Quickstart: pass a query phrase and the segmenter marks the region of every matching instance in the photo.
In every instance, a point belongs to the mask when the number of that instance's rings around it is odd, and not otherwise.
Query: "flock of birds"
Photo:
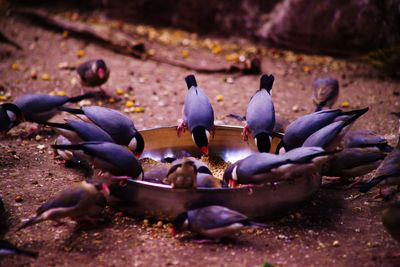
[[[376,176],[369,181],[362,181],[359,191],[366,192],[376,185],[386,185],[385,190],[380,190],[380,195],[389,202],[382,215],[383,223],[387,230],[396,240],[400,241],[400,203],[398,189],[390,186],[398,186],[400,182],[400,138],[396,148],[389,146],[386,139],[369,131],[349,131],[353,123],[367,112],[368,108],[346,111],[332,108],[339,95],[338,81],[332,78],[320,78],[313,82],[313,100],[316,105],[316,112],[300,117],[282,128],[284,137],[276,149],[271,146],[271,137],[281,119],[276,116],[271,94],[274,81],[273,75],[263,75],[260,80],[260,87],[250,100],[245,117],[230,115],[246,122],[242,135],[244,140],[252,136],[259,152],[250,155],[228,166],[224,173],[222,181],[214,177],[206,164],[200,160],[190,157],[175,160],[165,176],[172,188],[229,187],[272,184],[281,180],[288,180],[315,173],[346,179],[361,176],[377,169]],[[127,179],[143,179],[145,175],[139,159],[145,148],[144,139],[130,118],[118,111],[100,106],[83,106],[79,108],[67,107],[68,103],[76,103],[84,99],[95,97],[98,93],[90,92],[76,97],[56,96],[44,94],[30,94],[17,97],[13,102],[0,105],[0,130],[3,135],[21,122],[28,121],[52,127],[60,134],[53,147],[63,159],[88,163],[95,172],[92,178],[72,186],[60,192],[38,208],[35,215],[20,226],[20,230],[46,220],[58,221],[63,218],[68,217],[78,222],[89,221],[95,225],[107,202],[106,198],[110,193],[108,185],[116,181],[123,183]],[[218,239],[236,232],[247,226],[263,227],[263,225],[252,222],[245,215],[225,207],[214,205],[183,212],[173,222],[173,230],[177,232],[188,230],[210,239]],[[203,154],[208,154],[208,147],[215,133],[214,112],[210,102],[204,91],[198,85],[193,74],[185,78],[188,90],[184,101],[182,122],[177,127],[177,136],[187,129],[191,133],[193,141]],[[103,60],[90,60],[76,68],[83,85],[95,87],[103,84],[107,81],[110,72]],[[37,257],[36,253],[17,248],[6,241],[0,241],[0,255],[19,254]],[[66,112],[73,115],[75,119],[66,119],[62,123],[48,121],[59,112]]]

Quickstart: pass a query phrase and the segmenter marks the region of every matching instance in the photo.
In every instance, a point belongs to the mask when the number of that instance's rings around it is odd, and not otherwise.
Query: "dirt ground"
[[[269,222],[266,229],[245,231],[220,244],[196,244],[189,238],[172,238],[168,226],[127,217],[122,213],[108,208],[106,214],[110,221],[101,227],[77,229],[73,222],[56,227],[48,221],[19,232],[15,231],[23,219],[31,217],[38,206],[57,192],[73,183],[84,179],[80,171],[68,168],[54,161],[50,146],[56,135],[48,129],[41,132],[39,136],[26,139],[18,138],[19,133],[27,131],[30,126],[25,124],[12,131],[0,144],[0,193],[8,210],[10,227],[4,238],[22,247],[38,251],[40,255],[37,260],[14,256],[0,259],[0,266],[247,266],[261,266],[265,263],[282,266],[400,266],[400,260],[388,257],[390,253],[400,251],[400,246],[385,232],[380,219],[382,203],[372,201],[372,194],[360,195],[355,189],[347,190],[323,186],[315,198],[301,208],[281,219]],[[11,95],[11,100],[20,94],[38,92],[65,91],[67,95],[76,95],[81,91],[74,72],[61,70],[57,67],[60,62],[67,62],[73,65],[92,58],[104,58],[111,70],[110,79],[104,87],[113,92],[120,87],[126,91],[131,86],[137,106],[145,108],[143,113],[129,113],[138,129],[175,125],[180,117],[186,87],[183,79],[190,71],[149,60],[143,61],[120,55],[101,47],[72,38],[64,38],[62,34],[50,31],[14,17],[1,17],[0,22],[1,29],[24,47],[24,51],[18,51],[7,45],[0,45],[0,82]],[[262,64],[264,72],[274,74],[273,100],[278,114],[290,120],[312,111],[311,94],[311,83],[316,77],[330,75],[339,79],[341,92],[337,107],[347,100],[350,108],[369,107],[370,111],[357,122],[355,128],[373,130],[385,136],[393,145],[397,137],[397,121],[388,114],[392,111],[399,111],[400,83],[382,76],[369,67],[360,63],[348,62],[325,57],[313,57],[265,48]],[[203,87],[211,100],[219,123],[239,125],[236,121],[224,117],[230,113],[244,113],[249,99],[259,85],[259,76],[232,76],[220,74],[197,74],[198,84]],[[225,61],[223,52],[214,54],[203,48],[157,44],[155,52],[201,64],[220,64]],[[113,108],[124,111],[126,100],[114,103],[103,103]],[[222,44],[235,44],[252,45],[241,40],[218,40]],[[78,59],[77,54],[80,49],[84,51],[84,56]],[[37,79],[30,78],[32,70],[36,71]],[[46,72],[50,80],[41,79]]]

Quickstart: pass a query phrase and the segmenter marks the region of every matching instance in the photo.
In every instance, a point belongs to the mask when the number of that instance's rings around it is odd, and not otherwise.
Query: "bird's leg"
[[[379,186],[379,193],[373,196],[374,199],[382,198],[383,196],[382,190],[382,186]]]
[[[241,134],[244,141],[247,141],[248,140],[248,136],[250,132],[249,125],[248,127],[247,123],[243,129],[242,134]]]
[[[186,127],[186,125],[184,121],[182,120],[177,127],[177,134],[179,138],[183,132],[184,134]]]

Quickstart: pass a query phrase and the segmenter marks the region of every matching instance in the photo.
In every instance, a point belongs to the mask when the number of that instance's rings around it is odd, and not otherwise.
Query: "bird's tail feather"
[[[274,77],[271,73],[271,75],[264,74],[260,79],[260,90],[263,89],[267,90],[268,92],[269,94],[271,90],[274,82]]]
[[[343,111],[342,110],[341,115],[347,115],[349,116],[359,114],[360,116],[367,112],[369,109],[367,106],[366,108],[360,109],[356,109],[348,111]]]
[[[95,97],[95,94],[93,93],[86,93],[78,96],[72,97],[71,96],[68,100],[68,102],[73,103],[75,103],[85,99],[91,98]]]
[[[54,144],[53,146],[52,144],[52,148],[56,149],[65,150],[80,150],[82,149],[82,145],[80,144],[76,144],[60,145],[62,144],[58,145]]]
[[[18,254],[34,258],[37,258],[39,254],[39,253],[35,251],[31,251],[23,249],[19,249],[19,248],[16,250],[17,254]]]
[[[60,106],[62,107],[58,107],[58,110],[66,112],[73,114],[79,115],[83,115],[84,113],[82,109],[76,108],[72,108],[66,107]]]
[[[197,87],[197,83],[194,75],[192,74],[187,76],[186,75],[185,80],[188,88],[189,90],[192,86]]]
[[[354,110],[352,110],[356,112],[350,114],[346,114],[351,116],[345,120],[344,126],[350,125],[352,123],[364,114],[370,109],[368,107],[363,109]]]
[[[41,124],[55,128],[57,128],[69,130],[73,130],[71,126],[66,123],[47,122],[41,121],[43,122],[39,122],[37,123]]]
[[[246,121],[246,116],[242,116],[237,114],[228,114],[226,117],[232,118],[237,120],[240,121]]]
[[[27,227],[32,226],[40,222],[41,221],[40,217],[36,216],[23,223],[17,230],[18,231],[19,231]]]
[[[365,193],[367,192],[375,186],[377,185],[384,180],[385,176],[379,176],[374,178],[368,182],[361,184],[361,186],[359,188],[359,192]]]
[[[267,226],[266,224],[254,222],[250,222],[246,225],[257,228],[266,228]]]

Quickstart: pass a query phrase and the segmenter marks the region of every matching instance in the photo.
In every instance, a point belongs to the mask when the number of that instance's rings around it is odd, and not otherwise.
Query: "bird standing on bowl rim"
[[[95,87],[99,86],[101,91],[106,95],[107,95],[101,87],[101,85],[105,84],[107,81],[109,77],[110,71],[106,64],[104,60],[100,59],[96,59],[94,60],[90,60],[83,63],[77,67],[77,72],[80,78],[81,82],[83,86],[91,87]]]
[[[0,135],[5,136],[10,129],[18,125],[19,123],[24,121],[25,119],[20,109],[15,104],[9,103],[5,103],[0,105]]]
[[[255,94],[251,98],[247,108],[246,119],[246,124],[243,130],[242,135],[244,140],[247,140],[249,132],[253,135],[255,143],[257,147],[259,152],[270,152],[272,136],[273,131],[275,124],[275,112],[274,107],[271,96],[271,92],[274,80],[274,75],[263,75],[260,80],[260,87]]]
[[[334,104],[337,100],[339,95],[339,84],[337,79],[330,77],[325,77],[323,78],[318,78],[313,81],[312,86],[312,98],[313,102],[316,106],[316,112],[321,110],[326,107],[330,109]]]
[[[82,106],[80,109],[66,108],[61,109],[64,111],[75,115],[86,122],[92,123],[96,125],[107,133],[112,138],[114,142],[121,145],[126,146],[134,153],[136,157],[140,157],[144,150],[145,144],[143,137],[140,133],[136,128],[133,122],[130,118],[118,111],[108,108],[97,106]]]
[[[52,220],[58,222],[60,219],[68,217],[78,222],[83,221],[88,221],[95,224],[98,217],[106,205],[105,195],[109,195],[108,185],[97,183],[90,183],[84,180],[83,182],[67,188],[57,194],[38,208],[35,216],[24,223],[18,228],[18,231],[25,228],[47,220]]]
[[[308,137],[322,128],[334,122],[344,120],[351,117],[358,115],[363,114],[369,109],[367,108],[361,109],[348,111],[344,111],[337,109],[323,110],[309,114],[303,116],[290,123],[286,129],[285,134],[282,140],[277,149],[279,153],[283,153],[292,149],[302,146]]]
[[[173,223],[173,233],[177,233],[188,230],[205,238],[217,240],[234,234],[247,227],[265,227],[265,225],[253,222],[245,215],[225,207],[216,205],[215,205],[189,210],[177,216]]]
[[[184,102],[182,122],[178,125],[177,130],[178,137],[187,127],[192,136],[192,138],[196,144],[204,154],[208,154],[208,146],[212,135],[214,135],[215,128],[214,123],[214,112],[210,102],[203,90],[198,86],[194,75],[188,75],[185,79],[188,89]]]
[[[99,169],[101,174],[104,178],[119,179],[127,180],[128,178],[141,180],[143,177],[143,170],[141,164],[137,159],[127,148],[114,143],[106,142],[92,141],[90,142],[83,142],[78,144],[64,145],[52,145],[53,149],[67,150],[72,151],[77,150],[81,150],[85,156],[85,159],[95,168]]]

